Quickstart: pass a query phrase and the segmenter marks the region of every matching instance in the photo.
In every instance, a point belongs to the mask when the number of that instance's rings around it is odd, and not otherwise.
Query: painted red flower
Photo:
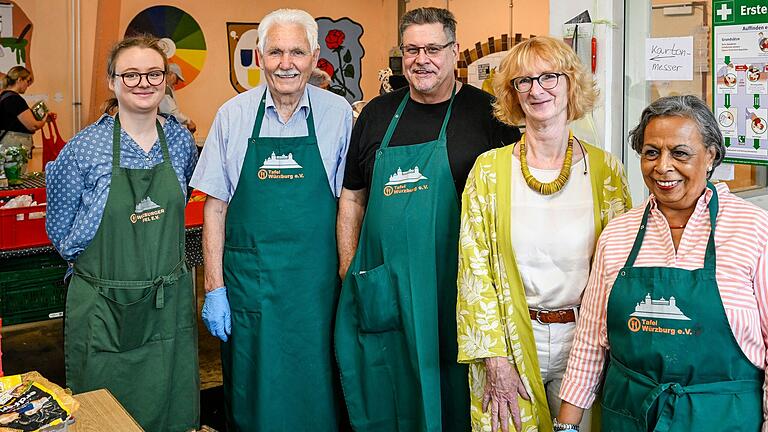
[[[326,72],[330,76],[332,77],[334,73],[334,66],[327,60],[323,58],[319,58],[317,65],[317,69],[318,68]]]
[[[336,29],[331,29],[327,34],[325,38],[326,45],[329,49],[333,50],[337,48],[342,45],[345,39],[345,34],[343,31]]]

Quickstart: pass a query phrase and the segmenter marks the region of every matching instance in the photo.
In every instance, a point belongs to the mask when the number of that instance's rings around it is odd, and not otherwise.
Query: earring
[[[707,172],[711,172],[713,169],[713,167],[712,166],[708,166],[707,168]]]

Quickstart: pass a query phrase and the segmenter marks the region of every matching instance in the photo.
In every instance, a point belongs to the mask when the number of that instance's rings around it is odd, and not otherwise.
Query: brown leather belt
[[[568,323],[575,322],[576,316],[574,309],[570,308],[571,309],[553,310],[543,310],[529,309],[530,318],[542,324],[563,323]]]

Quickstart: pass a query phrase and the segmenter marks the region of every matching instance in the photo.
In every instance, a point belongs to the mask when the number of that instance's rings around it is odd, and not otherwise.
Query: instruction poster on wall
[[[768,165],[768,4],[763,0],[715,0],[713,4],[713,95],[713,110],[723,135],[726,148],[725,162],[748,164]]]

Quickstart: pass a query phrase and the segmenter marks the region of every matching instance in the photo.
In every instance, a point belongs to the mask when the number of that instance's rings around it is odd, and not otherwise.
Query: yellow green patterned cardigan
[[[511,161],[514,146],[510,145],[484,153],[478,157],[468,178],[462,200],[458,278],[457,325],[459,351],[458,362],[469,363],[469,380],[472,403],[471,410],[473,432],[491,432],[490,417],[482,411],[481,405],[485,378],[484,357],[506,356],[514,360],[529,394],[533,396],[531,403],[519,398],[524,432],[551,431],[552,425],[539,367],[536,348],[524,290],[510,242],[496,240],[510,237],[510,212],[497,210],[510,208]],[[583,143],[587,153],[594,205],[595,239],[611,219],[631,208],[631,201],[622,165],[610,154],[596,147]]]

